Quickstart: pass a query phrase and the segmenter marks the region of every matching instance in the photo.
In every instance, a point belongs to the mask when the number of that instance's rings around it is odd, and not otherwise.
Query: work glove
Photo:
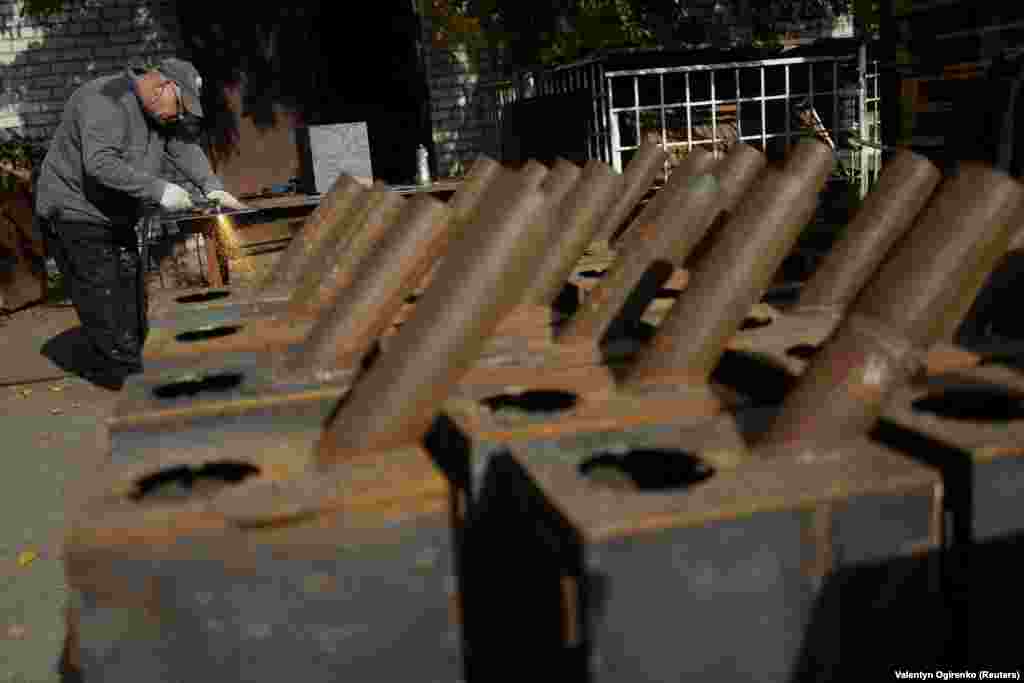
[[[191,197],[187,191],[179,185],[167,182],[159,202],[161,207],[165,210],[173,212],[184,211],[193,208],[193,203]]]
[[[219,202],[218,203],[223,206],[235,210],[243,210],[249,207],[240,201],[228,192],[221,190],[210,191],[206,196],[208,200]]]

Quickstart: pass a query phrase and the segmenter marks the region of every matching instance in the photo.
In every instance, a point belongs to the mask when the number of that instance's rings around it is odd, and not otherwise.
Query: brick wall
[[[508,85],[515,76],[501,60],[500,54],[488,48],[454,43],[435,33],[428,13],[422,15],[424,58],[431,101],[431,120],[435,159],[434,172],[440,175],[459,175],[479,152],[497,159],[501,157],[498,121],[498,93],[502,83]],[[704,39],[716,42],[746,42],[752,39],[753,32],[748,23],[749,3],[744,0],[723,3],[712,0],[698,0],[689,6],[695,20],[708,32]],[[854,32],[850,16],[832,17],[797,22],[781,20],[776,28],[783,33],[783,44],[796,45],[827,37],[849,37]]]
[[[496,159],[500,158],[497,127],[494,83],[502,79],[500,60],[498,54],[487,48],[450,42],[436,35],[428,16],[422,16],[423,44],[426,48],[424,57],[431,103],[431,120],[435,173],[440,176],[454,176],[462,174],[478,153],[484,153]]]
[[[48,138],[56,127],[66,99],[77,86],[92,78],[119,72],[132,64],[174,55],[180,52],[180,42],[173,2],[164,0],[88,0],[73,4],[69,10],[39,22],[22,17],[18,0],[0,0],[0,128],[12,128],[29,137]]]

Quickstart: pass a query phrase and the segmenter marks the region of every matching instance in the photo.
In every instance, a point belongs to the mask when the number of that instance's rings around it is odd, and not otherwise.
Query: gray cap
[[[198,117],[202,117],[201,96],[202,79],[194,66],[190,62],[175,58],[169,58],[160,62],[157,66],[157,70],[167,78],[175,82],[179,88],[183,105],[186,111]]]

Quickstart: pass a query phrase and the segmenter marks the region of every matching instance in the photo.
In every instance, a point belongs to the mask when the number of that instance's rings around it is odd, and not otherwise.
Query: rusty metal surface
[[[420,438],[427,430],[442,401],[480,351],[486,337],[496,329],[502,318],[518,304],[538,265],[539,258],[550,237],[552,207],[546,205],[544,194],[531,188],[521,172],[512,177],[515,182],[505,183],[502,200],[485,203],[458,243],[449,250],[432,285],[421,298],[413,314],[397,333],[390,348],[357,384],[324,434],[319,454],[324,466],[367,449],[374,450]]]
[[[1005,250],[1011,225],[1024,197],[1024,188],[1008,176],[981,165],[964,165],[958,177],[947,179],[912,230],[861,295],[835,337],[814,360],[800,384],[785,399],[782,414],[765,437],[765,443],[832,443],[849,435],[862,433],[876,422],[887,394],[913,371],[918,361],[916,355],[936,341],[945,304],[975,272],[990,270]]]
[[[1005,457],[1024,458],[1024,416],[1019,409],[1024,398],[1024,388],[1019,380],[1005,383],[1000,381],[996,372],[988,376],[964,375],[958,373],[905,384],[896,388],[886,400],[883,415],[885,419],[927,436],[942,444],[961,450],[977,464]],[[945,397],[950,404],[945,411],[942,406]]]
[[[563,158],[558,158],[540,184],[540,189],[547,193],[548,198],[554,205],[558,205],[572,189],[579,179],[582,172],[577,165]]]
[[[568,280],[573,269],[600,226],[600,220],[610,209],[612,203],[617,201],[624,188],[624,177],[602,162],[593,159],[584,166],[579,180],[559,207],[556,221],[561,227],[558,236],[543,259],[538,275],[524,297],[524,303],[543,306],[550,306]]]
[[[267,315],[284,312],[289,306],[290,293],[280,290],[259,295],[249,287],[221,287],[187,291],[174,292],[172,296],[160,297],[158,301],[150,300],[149,313],[150,328],[187,329],[218,321],[236,320],[243,317]]]
[[[686,457],[718,438],[706,422],[703,433],[685,435],[669,426],[646,426],[603,434],[584,433],[506,442],[470,439],[468,539],[467,575],[491,577],[462,582],[469,617],[498,612],[516,619],[531,618],[530,649],[566,658],[575,676],[595,681],[675,680],[682,676],[768,681],[787,680],[799,666],[801,648],[813,629],[833,647],[838,647],[839,625],[818,619],[816,597],[840,588],[829,584],[840,571],[863,562],[908,560],[912,552],[937,548],[941,538],[942,489],[936,472],[865,441],[847,444],[823,458],[806,458],[795,452],[776,459],[750,459],[735,467],[704,471],[703,480],[674,486],[658,476],[687,471]],[[653,618],[667,607],[698,620],[702,627],[689,636],[686,657],[677,653],[678,633],[663,620]],[[531,559],[530,569],[516,567],[517,580],[499,594],[486,591],[508,571],[493,559],[499,547]],[[906,577],[897,569],[892,577],[876,573],[865,598],[896,588]],[[501,647],[479,629],[467,631],[472,653]],[[630,476],[625,463],[641,455],[650,458],[649,471]],[[560,577],[575,593],[559,604],[552,586]],[[829,680],[830,673],[813,669],[818,680]],[[564,628],[544,628],[548,618]],[[829,652],[812,653],[827,661]]]
[[[301,343],[309,334],[316,322],[316,318],[286,314],[273,314],[248,318],[207,319],[203,326],[185,330],[174,328],[162,328],[151,330],[143,349],[143,362],[147,370],[185,363],[204,365],[218,362],[225,354],[244,352],[279,352]]]
[[[623,223],[628,219],[661,172],[668,158],[667,153],[656,143],[645,140],[627,165],[624,174],[624,190],[618,200],[610,209],[595,234],[595,241],[610,242]]]
[[[388,453],[380,462],[343,464],[329,471],[278,477],[257,447],[246,461],[264,469],[240,482],[175,491],[166,485],[139,495],[138,480],[114,466],[76,513],[65,548],[65,566],[72,591],[73,659],[84,681],[171,681],[200,679],[274,681],[290,676],[312,681],[334,680],[339,670],[366,679],[381,675],[400,681],[424,675],[437,680],[456,680],[461,672],[459,636],[451,616],[452,550],[446,510],[447,486],[427,454],[416,448]],[[291,442],[291,450],[311,449],[310,439]]]
[[[599,341],[609,329],[637,285],[656,261],[670,260],[671,256],[697,244],[711,225],[720,208],[719,192],[717,178],[709,172],[714,158],[708,153],[694,151],[671,176],[669,182],[643,211],[620,242],[621,248],[619,255],[594,289],[589,292],[582,307],[560,332],[559,339]]]
[[[1022,190],[1020,184],[1009,176],[977,164],[962,164],[959,176],[947,178],[942,185],[943,191],[926,208],[911,234],[926,229],[932,236],[930,241],[923,240],[916,250],[898,249],[882,267],[874,281],[864,291],[857,310],[884,320],[891,320],[913,343],[920,345],[920,339],[937,341],[935,337],[942,322],[942,312],[961,289],[977,273],[990,271],[995,260],[1005,253],[1011,234],[1010,225],[1020,209]],[[890,292],[911,290],[915,293],[913,298],[902,300]]]
[[[335,186],[339,191],[326,196],[325,201],[333,196],[333,203],[316,220],[310,215],[299,234],[293,237],[288,249],[280,257],[267,281],[256,288],[243,290],[215,288],[212,293],[214,301],[172,301],[151,311],[151,327],[173,329],[183,332],[207,324],[206,315],[221,320],[233,316],[242,317],[253,312],[277,312],[281,310],[282,300],[287,300],[286,307],[303,299],[296,297],[296,292],[314,287],[324,272],[332,263],[332,256],[339,246],[347,244],[353,233],[360,231],[372,206],[388,195],[381,186],[368,190],[352,178],[341,176]],[[229,291],[229,297],[220,297],[216,292]]]
[[[659,381],[667,369],[684,370],[697,378],[707,378],[720,358],[726,343],[736,332],[755,302],[759,300],[779,266],[814,211],[818,194],[831,171],[833,162],[831,150],[819,141],[806,139],[795,145],[782,173],[763,174],[733,215],[709,253],[691,274],[691,282],[660,327],[651,345],[640,354],[626,385],[636,386]]]
[[[349,212],[339,226],[320,244],[318,249],[310,254],[304,268],[304,272],[291,290],[291,302],[300,306],[312,298],[322,277],[347,250],[349,246],[372,222],[376,223],[379,216],[387,214],[387,209],[406,201],[401,196],[387,191],[383,185],[377,184],[366,191],[354,202]]]
[[[363,262],[396,223],[407,201],[399,195],[387,193],[368,211],[362,228],[355,232],[343,247],[340,242],[337,251],[328,255],[326,265],[318,271],[319,277],[314,281],[307,281],[295,290],[292,301],[296,309],[307,309],[315,313],[321,313],[343,291],[351,285]]]
[[[454,194],[447,203],[452,215],[452,219],[457,224],[461,224],[470,218],[487,188],[502,172],[501,164],[484,155],[479,155],[474,161],[470,169]]]
[[[796,375],[802,372],[808,361],[797,354],[800,349],[818,347],[830,337],[842,319],[843,312],[879,267],[886,255],[910,228],[940,180],[940,174],[931,161],[905,150],[886,163],[881,175],[843,235],[804,287],[796,305],[781,312],[759,303],[769,314],[763,319],[753,316],[758,322],[767,324],[740,330],[729,342],[728,349],[756,354]]]
[[[380,187],[375,187],[356,198],[341,227],[335,226],[330,237],[324,239],[316,253],[310,256],[306,271],[289,293],[288,302],[282,308],[278,298],[282,289],[272,289],[246,305],[237,304],[227,308],[213,306],[176,315],[173,324],[157,325],[144,345],[143,355],[146,362],[159,362],[168,358],[227,351],[254,351],[298,343],[309,330],[311,322],[321,315],[339,291],[350,284],[355,269],[376,240],[392,225],[405,199]]]
[[[617,253],[627,252],[648,239],[648,233],[673,218],[680,209],[680,200],[690,188],[690,178],[713,173],[717,164],[714,157],[711,153],[701,149],[695,149],[673,170],[665,185],[657,191],[623,232],[619,234],[615,242],[615,249]]]
[[[832,248],[813,276],[802,290],[798,306],[809,307],[848,306],[878,268],[887,253],[911,227],[941,179],[940,171],[926,158],[904,150],[886,162],[878,179],[847,228],[841,242]]]
[[[735,210],[747,192],[767,165],[767,157],[760,151],[746,143],[739,143],[731,146],[729,152],[716,165],[714,172],[719,181],[722,198],[722,209],[727,215]]]
[[[408,203],[396,229],[387,234],[369,257],[352,286],[342,291],[323,317],[319,319],[300,349],[285,360],[284,366],[290,372],[326,376],[343,359],[354,353],[365,351],[395,317],[406,299],[428,270],[448,248],[453,227],[452,212],[445,204],[428,197],[416,197]]]
[[[300,231],[279,258],[267,280],[260,288],[263,292],[269,289],[290,289],[299,283],[308,270],[312,257],[323,249],[327,243],[333,240],[335,231],[342,230],[349,224],[347,218],[357,200],[366,193],[364,186],[356,179],[346,174],[341,174],[317,207],[306,220]]]

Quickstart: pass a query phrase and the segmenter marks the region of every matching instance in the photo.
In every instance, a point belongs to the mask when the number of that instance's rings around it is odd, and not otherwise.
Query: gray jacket
[[[133,72],[98,78],[81,86],[70,96],[41,168],[36,194],[36,210],[39,215],[50,221],[70,221],[107,225],[133,223],[142,215],[145,201],[158,202],[168,181],[158,178],[165,153],[206,193],[224,188],[222,182],[212,172],[209,162],[199,145],[169,136],[147,117],[133,87]]]

